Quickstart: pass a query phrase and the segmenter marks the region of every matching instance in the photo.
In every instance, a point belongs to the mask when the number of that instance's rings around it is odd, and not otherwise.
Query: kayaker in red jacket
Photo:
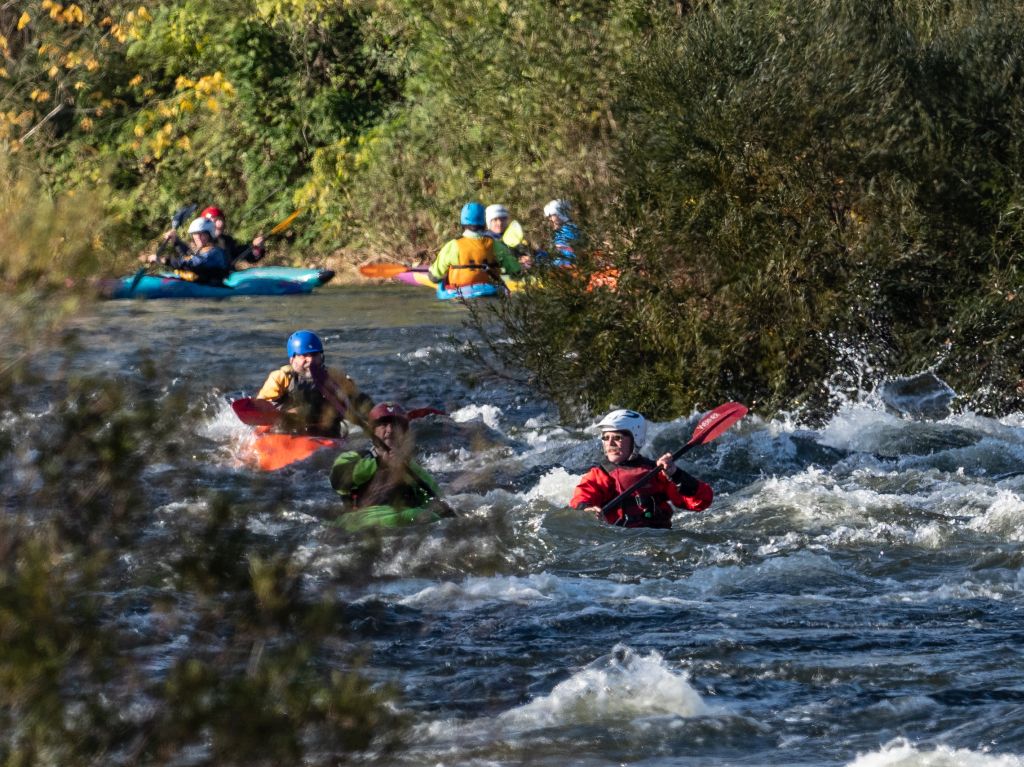
[[[571,507],[595,513],[608,524],[630,527],[670,528],[673,514],[676,508],[697,512],[709,507],[713,499],[713,490],[709,485],[695,478],[677,466],[670,452],[653,461],[639,454],[646,438],[646,422],[643,416],[631,410],[614,410],[599,423],[605,462],[588,470],[578,484],[570,502]],[[662,469],[605,514],[601,514],[601,508],[656,466]]]

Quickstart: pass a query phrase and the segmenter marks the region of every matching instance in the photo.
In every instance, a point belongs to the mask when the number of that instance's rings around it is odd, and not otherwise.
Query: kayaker
[[[592,512],[609,524],[628,527],[670,528],[674,507],[696,512],[708,508],[713,500],[713,489],[677,466],[670,451],[654,461],[639,454],[646,438],[646,421],[643,416],[632,410],[618,409],[607,414],[599,424],[605,461],[600,465],[591,468],[582,478],[575,489],[570,504],[574,508]],[[656,466],[661,469],[616,507],[601,515],[601,508]]]
[[[265,254],[264,244],[265,239],[261,234],[254,237],[250,244],[243,246],[230,234],[226,230],[226,218],[222,210],[215,206],[209,206],[202,211],[201,216],[213,222],[215,227],[214,243],[223,250],[227,256],[229,267],[234,271],[237,267],[237,262],[244,261],[251,263],[256,263],[262,259]]]
[[[518,222],[510,226],[510,215],[508,210],[504,205],[498,204],[487,205],[485,212],[486,232],[493,239],[502,241],[522,265],[527,262],[531,253],[529,245]]]
[[[373,435],[373,446],[363,451],[345,451],[336,458],[330,474],[330,483],[350,510],[365,508],[369,506],[387,506],[397,509],[412,509],[434,504],[443,509],[449,509],[440,499],[440,491],[435,479],[412,458],[414,443],[409,428],[409,417],[402,406],[393,402],[380,402],[368,413]]]
[[[538,251],[534,259],[534,263],[548,263],[553,266],[566,266],[572,264],[576,257],[576,250],[580,236],[578,228],[571,218],[571,206],[568,201],[561,199],[555,199],[548,202],[542,211],[552,227],[552,248],[551,252],[543,251]]]
[[[465,228],[461,237],[451,240],[444,245],[427,271],[432,282],[444,282],[450,287],[464,287],[470,285],[500,281],[500,270],[513,275],[522,271],[519,263],[504,243],[489,236],[486,231],[486,218],[484,206],[476,201],[463,205],[460,216],[460,224]]]
[[[175,230],[170,230],[165,236],[165,244],[173,248],[174,253],[166,262],[181,278],[200,283],[220,286],[231,272],[225,252],[214,244],[215,230],[213,222],[203,217],[193,219],[187,230],[191,241],[191,247],[180,240]],[[149,260],[153,262],[160,260],[158,255],[152,255]]]
[[[374,402],[360,391],[354,381],[341,369],[327,367],[324,363],[324,348],[321,338],[311,330],[298,330],[288,338],[286,346],[289,363],[271,372],[256,397],[273,402],[284,413],[278,430],[293,433],[302,433],[316,436],[333,437],[342,436],[342,420],[357,424],[363,424]]]

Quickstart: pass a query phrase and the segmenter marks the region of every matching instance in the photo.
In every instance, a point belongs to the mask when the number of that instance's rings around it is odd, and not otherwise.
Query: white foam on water
[[[877,752],[858,756],[854,761],[848,763],[847,767],[1024,767],[1024,757],[1017,755],[995,755],[964,749],[957,749],[939,745],[933,749],[920,749],[902,739],[888,744]]]
[[[212,417],[200,424],[198,428],[199,435],[221,445],[221,459],[236,467],[255,468],[256,458],[253,448],[256,435],[253,428],[241,422],[228,402],[221,400],[216,405]]]
[[[521,604],[543,601],[551,601],[565,596],[566,583],[561,579],[546,572],[524,577],[469,578],[460,583],[446,582],[430,586],[399,600],[400,604],[421,609],[447,610],[454,609],[464,609],[486,603],[505,602]]]
[[[848,451],[875,452],[883,449],[894,433],[907,428],[909,422],[892,413],[888,412],[878,404],[861,401],[845,403],[818,434],[818,442],[826,446]]]
[[[458,347],[449,343],[443,343],[435,345],[418,347],[418,348],[406,354],[400,354],[399,357],[407,360],[418,360],[427,359],[435,355],[454,353],[458,351]]]
[[[976,531],[995,535],[1005,540],[1018,541],[1024,540],[1024,501],[1018,494],[1007,489],[998,489],[994,500],[984,513],[972,519],[969,523],[969,527]]]
[[[621,644],[614,647],[611,654],[594,662],[554,687],[550,693],[500,715],[497,724],[514,731],[528,731],[557,726],[585,725],[612,722],[621,727],[625,719],[635,722],[651,717],[667,716],[689,718],[713,713],[690,683],[687,671],[671,668],[657,651],[644,656]]]
[[[543,500],[557,507],[564,507],[568,506],[576,486],[583,475],[571,474],[562,467],[555,467],[542,476],[535,486],[520,496],[526,501]]]
[[[500,422],[503,414],[501,409],[493,405],[488,404],[480,405],[472,404],[454,411],[449,416],[457,423],[464,423],[478,419],[483,421],[484,424],[490,428],[500,431]]]
[[[199,434],[212,440],[219,442],[234,440],[243,435],[252,433],[252,429],[240,421],[229,402],[221,400],[216,405],[212,417],[200,424],[198,430]]]
[[[1020,583],[992,583],[984,582],[965,581],[958,583],[951,583],[943,584],[933,589],[914,591],[903,591],[892,594],[892,600],[904,603],[923,603],[946,602],[980,599],[997,601],[1018,596],[1020,591]]]

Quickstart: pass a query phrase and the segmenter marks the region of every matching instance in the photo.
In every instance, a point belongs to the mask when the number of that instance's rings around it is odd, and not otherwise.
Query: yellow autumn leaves
[[[133,132],[137,139],[132,145],[133,149],[144,152],[159,160],[172,147],[184,152],[190,152],[192,148],[188,132],[191,128],[189,115],[201,106],[211,113],[219,112],[222,100],[232,99],[235,94],[235,87],[219,70],[211,74],[202,76],[194,80],[185,76],[179,76],[175,82],[176,96],[171,100],[140,112],[139,118],[133,128]]]

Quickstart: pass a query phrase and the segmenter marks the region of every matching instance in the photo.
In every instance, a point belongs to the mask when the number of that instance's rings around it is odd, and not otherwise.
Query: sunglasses
[[[602,442],[609,443],[621,443],[628,435],[619,434],[615,433],[602,433],[601,438]]]

